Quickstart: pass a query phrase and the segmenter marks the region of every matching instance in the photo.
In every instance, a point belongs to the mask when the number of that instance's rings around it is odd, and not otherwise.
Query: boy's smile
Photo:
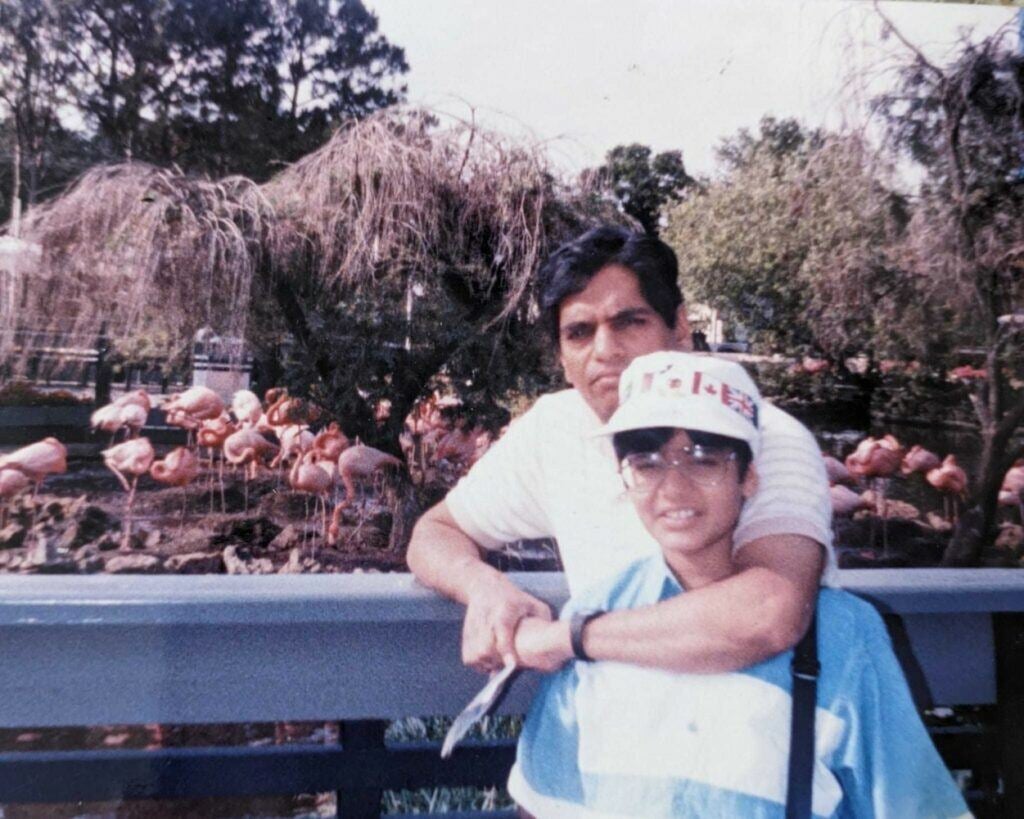
[[[642,522],[659,544],[667,563],[684,586],[692,588],[731,573],[732,537],[744,500],[752,494],[757,486],[752,466],[743,481],[739,481],[736,461],[730,461],[722,479],[713,485],[695,480],[678,467],[669,468],[660,483],[647,491],[630,491],[629,495]],[[692,443],[686,431],[679,429],[659,451],[667,461],[679,461]]]

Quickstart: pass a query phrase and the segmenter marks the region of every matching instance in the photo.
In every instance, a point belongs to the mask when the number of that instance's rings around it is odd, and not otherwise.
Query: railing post
[[[99,407],[110,402],[111,394],[111,373],[107,358],[109,350],[109,343],[106,334],[106,323],[101,326],[95,345],[97,353],[95,379],[95,405]]]
[[[345,752],[372,749],[379,749],[385,746],[384,737],[388,722],[377,720],[352,720],[339,723],[339,739]],[[346,789],[337,793],[337,816],[341,819],[376,819],[380,818],[383,791],[379,789]]]
[[[1001,770],[1004,788],[1003,815],[1008,816],[1024,816],[1024,614],[998,614],[994,615],[995,635],[997,690],[997,710],[1001,749]]]

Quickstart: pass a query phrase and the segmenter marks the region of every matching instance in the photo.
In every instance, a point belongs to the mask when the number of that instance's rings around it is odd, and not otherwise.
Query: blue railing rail
[[[85,725],[340,721],[339,745],[6,752],[0,755],[0,804],[158,797],[254,795],[338,791],[341,816],[378,816],[383,789],[501,784],[513,757],[510,741],[469,743],[444,762],[434,743],[392,745],[384,741],[386,720],[413,715],[456,714],[483,681],[459,663],[460,608],[419,586],[409,575],[383,575],[188,576],[0,576],[0,728],[32,728]],[[935,738],[951,766],[974,769],[974,799],[980,815],[1024,815],[1024,574],[1017,570],[903,570],[841,571],[843,586],[871,600],[892,620],[897,646],[920,705],[979,705],[994,724],[938,729]],[[558,607],[567,595],[560,574],[512,574],[518,584]],[[528,675],[520,679],[502,708],[505,713],[523,713],[537,681]]]

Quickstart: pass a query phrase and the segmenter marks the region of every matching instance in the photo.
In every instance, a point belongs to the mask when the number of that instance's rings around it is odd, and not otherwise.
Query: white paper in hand
[[[494,673],[486,684],[456,718],[446,735],[441,751],[441,758],[448,758],[456,745],[466,734],[470,728],[497,706],[516,670],[515,663],[507,663],[501,670]]]

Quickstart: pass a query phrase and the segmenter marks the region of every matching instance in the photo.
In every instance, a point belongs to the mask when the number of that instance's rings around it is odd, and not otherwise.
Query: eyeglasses
[[[712,487],[722,482],[729,475],[729,463],[736,460],[736,452],[730,449],[695,445],[675,450],[671,457],[667,457],[660,452],[634,453],[625,457],[620,464],[620,473],[627,490],[641,494],[653,491],[664,481],[671,469],[675,469],[690,480],[703,487]]]

